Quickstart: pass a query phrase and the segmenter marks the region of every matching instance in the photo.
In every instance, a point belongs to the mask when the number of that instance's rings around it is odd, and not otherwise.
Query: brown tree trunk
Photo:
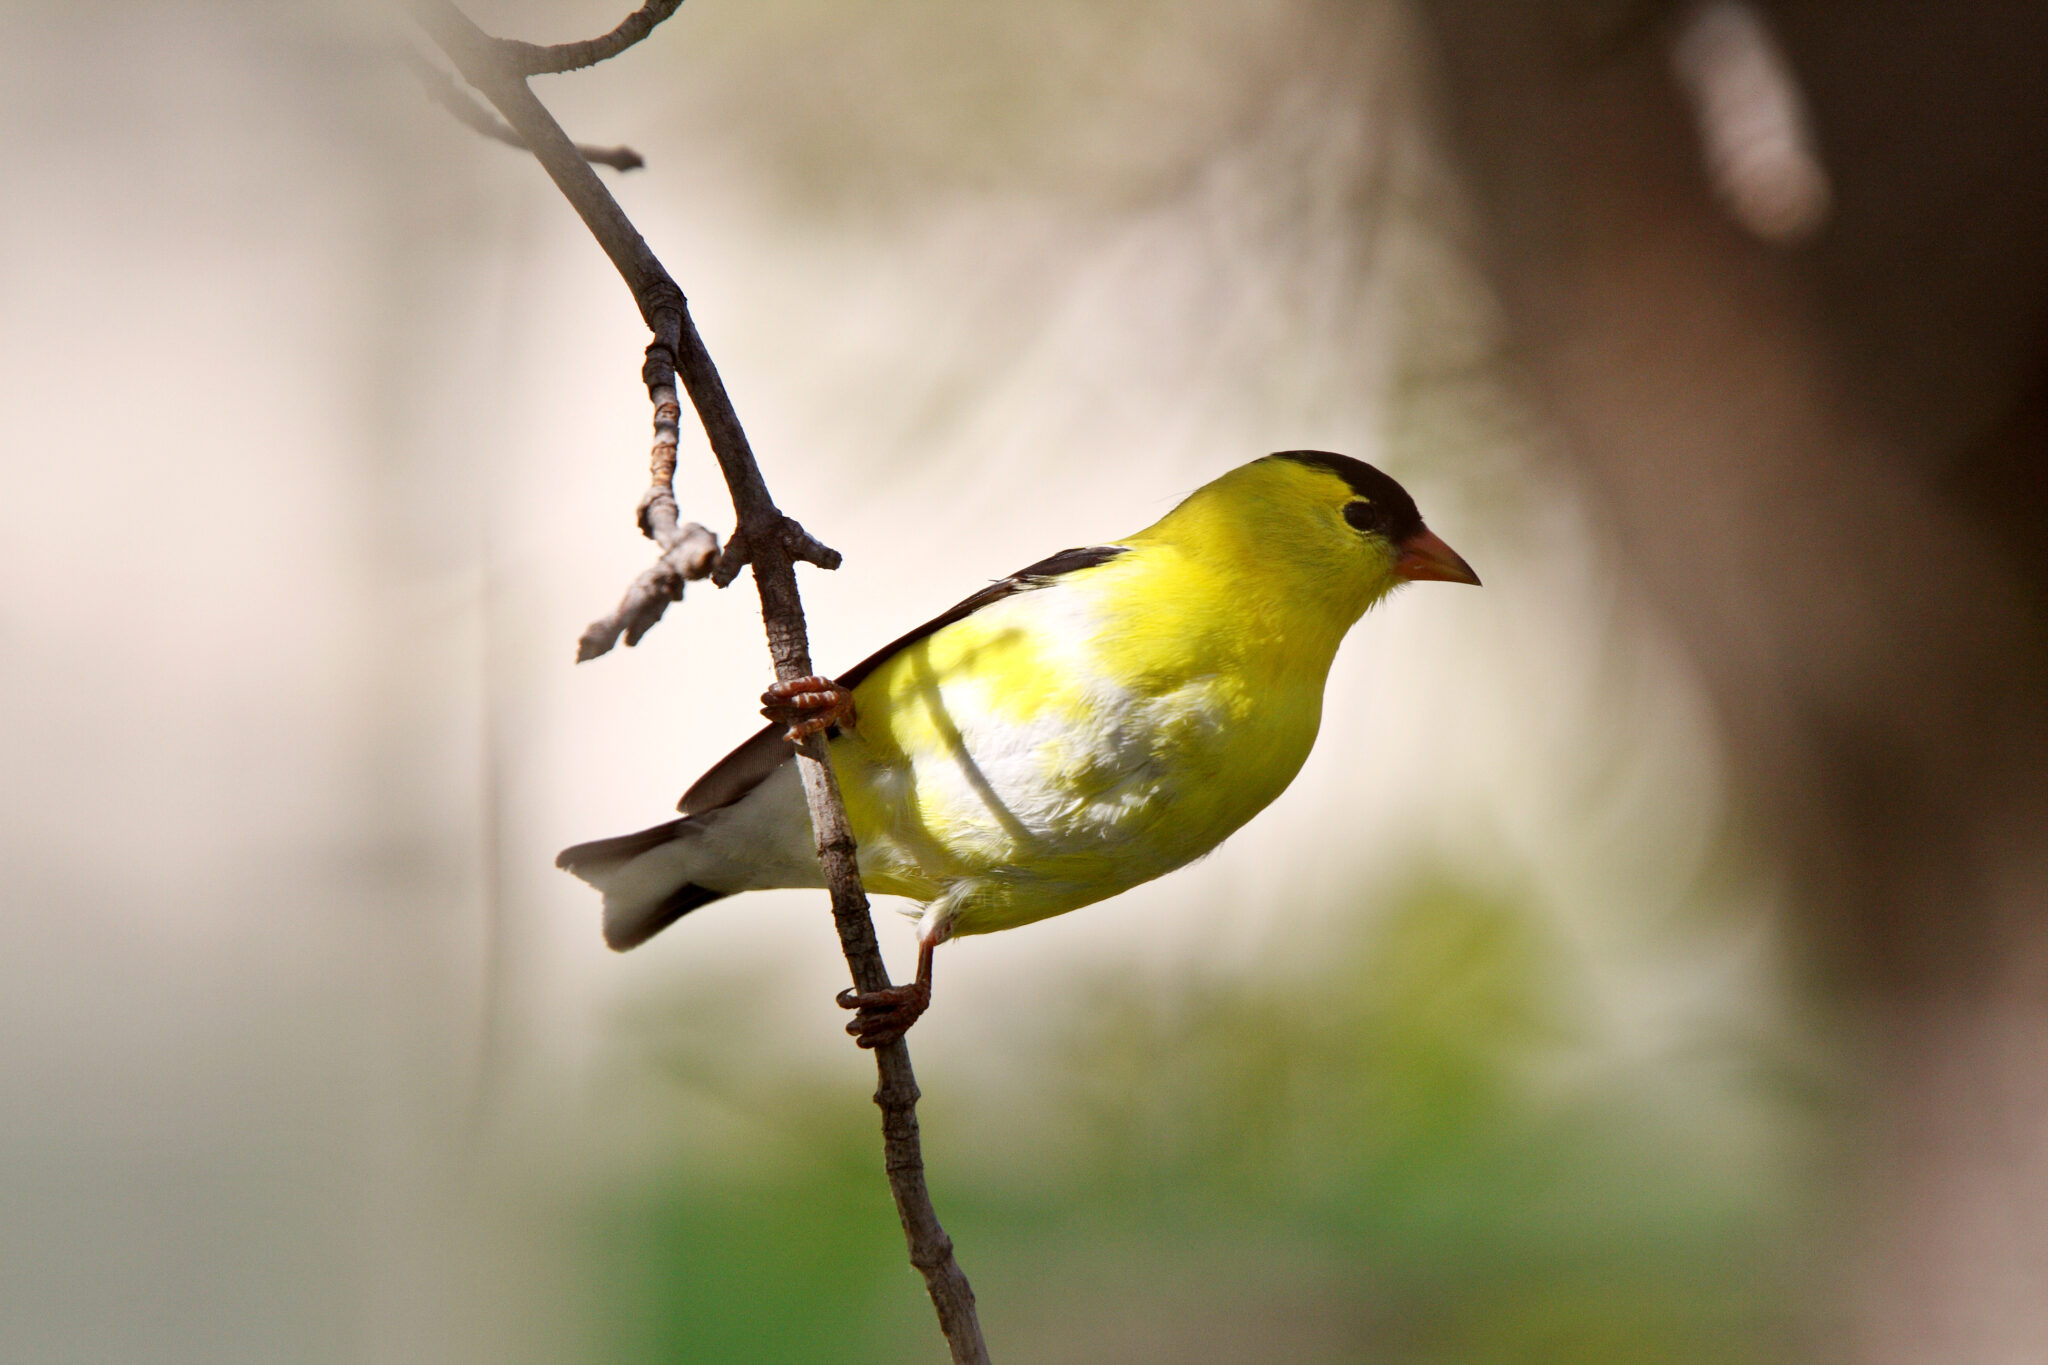
[[[1819,234],[1797,247],[1759,240],[1716,199],[1671,53],[1691,9],[1578,0],[1427,0],[1420,6],[1439,58],[1441,112],[1480,211],[1492,272],[1533,391],[1621,528],[1635,574],[1675,626],[1713,690],[1752,812],[1796,880],[1800,946],[1871,1061],[1872,1124],[1858,1221],[1842,1242],[1848,1358],[1873,1363],[2048,1361],[2048,667],[2048,347],[2048,80],[2048,6],[1970,4],[1758,5],[1806,99],[1836,210]]]

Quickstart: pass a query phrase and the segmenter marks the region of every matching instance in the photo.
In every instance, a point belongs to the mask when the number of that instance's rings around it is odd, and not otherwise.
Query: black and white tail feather
[[[690,911],[731,894],[686,882],[671,887],[658,878],[631,875],[643,856],[693,836],[690,818],[683,818],[627,835],[587,842],[561,851],[555,862],[559,866],[603,893],[603,936],[608,947],[622,952],[640,945]]]

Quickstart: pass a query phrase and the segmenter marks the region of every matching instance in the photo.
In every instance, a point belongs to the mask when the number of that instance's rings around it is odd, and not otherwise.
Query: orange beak
[[[1393,568],[1395,577],[1409,581],[1433,580],[1468,584],[1478,586],[1481,581],[1465,560],[1434,533],[1424,527],[1400,544],[1401,553]]]

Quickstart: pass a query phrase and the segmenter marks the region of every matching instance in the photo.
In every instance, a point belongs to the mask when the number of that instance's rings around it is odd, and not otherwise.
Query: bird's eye
[[[1372,502],[1361,499],[1349,502],[1343,509],[1343,517],[1349,525],[1362,532],[1384,533],[1387,528],[1386,518]]]

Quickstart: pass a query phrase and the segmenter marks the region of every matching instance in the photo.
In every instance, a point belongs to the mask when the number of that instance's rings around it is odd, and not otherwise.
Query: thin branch
[[[648,364],[660,373],[649,385],[654,403],[655,440],[650,457],[650,485],[637,508],[636,518],[644,534],[663,548],[654,565],[635,578],[615,612],[590,624],[578,641],[577,662],[585,662],[609,651],[622,635],[630,648],[662,617],[668,605],[682,599],[687,582],[710,576],[721,555],[717,535],[695,522],[681,523],[673,491],[673,477],[677,455],[679,407],[671,368],[664,358],[657,358],[651,343]]]
[[[641,8],[628,16],[612,31],[597,38],[580,42],[550,45],[537,45],[514,40],[499,40],[507,62],[521,75],[553,74],[586,68],[616,55],[642,40],[679,7],[681,0],[649,0]]]
[[[576,662],[587,662],[608,652],[622,639],[625,646],[634,647],[661,618],[669,604],[682,600],[687,582],[707,577],[720,556],[717,536],[699,523],[690,522],[668,536],[650,536],[665,547],[654,563],[633,580],[618,606],[611,613],[591,623],[578,639]]]
[[[516,131],[482,107],[450,76],[431,63],[409,52],[403,55],[428,96],[464,125],[483,136],[521,150],[527,150],[527,143]],[[645,159],[634,149],[623,146],[606,148],[576,143],[575,150],[586,161],[624,171],[639,169],[645,166]]]
[[[836,567],[839,555],[813,539],[774,504],[715,366],[689,314],[685,297],[604,186],[528,87],[506,44],[480,31],[450,0],[413,0],[417,19],[469,83],[485,95],[532,150],[622,274],[654,336],[642,374],[657,407],[656,480],[660,488],[660,414],[664,392],[672,403],[676,378],[691,397],[733,499],[737,522],[718,569],[730,578],[742,563],[752,564],[777,680],[789,681],[812,673],[804,617],[794,570],[796,559]],[[988,1365],[973,1294],[928,1196],[915,1108],[919,1095],[906,1044],[901,1037],[875,1050],[886,1170],[913,1264],[922,1274],[956,1365]],[[812,735],[798,747],[798,762],[841,945],[856,989],[868,993],[890,987],[855,862],[855,843],[822,736]]]

